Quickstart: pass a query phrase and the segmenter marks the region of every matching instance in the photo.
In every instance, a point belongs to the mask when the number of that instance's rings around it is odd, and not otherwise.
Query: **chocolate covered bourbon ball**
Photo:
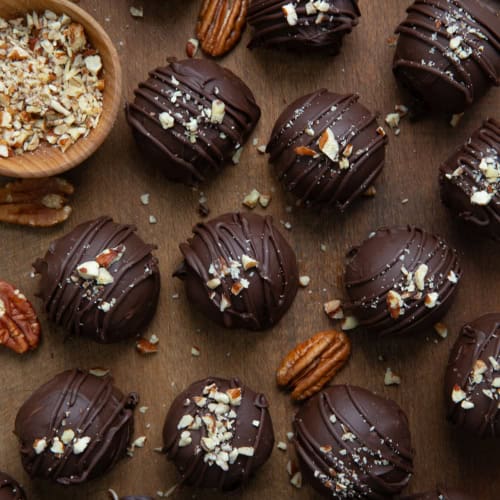
[[[336,385],[322,391],[307,401],[298,411],[294,420],[294,444],[299,462],[299,466],[304,478],[324,497],[337,499],[358,498],[374,499],[391,498],[399,493],[407,484],[411,476],[413,467],[413,453],[407,417],[397,404],[360,387],[345,385]]]
[[[287,2],[274,0],[252,0],[248,12],[248,23],[255,29],[248,47],[251,49],[258,48],[297,50],[303,52],[325,53],[331,55],[337,55],[341,49],[343,37],[350,32],[358,23],[360,13],[357,0],[323,0],[319,1],[301,0]]]
[[[232,491],[243,487],[254,473],[266,462],[270,455],[274,444],[274,434],[267,400],[263,394],[257,393],[236,379],[207,378],[192,384],[174,400],[167,415],[163,431],[164,449],[168,457],[175,465],[181,476],[181,484],[224,491]]]
[[[232,161],[238,163],[241,149],[260,117],[260,110],[250,89],[232,72],[212,61],[199,59],[181,60],[170,59],[168,66],[155,69],[149,73],[149,78],[135,90],[135,100],[127,106],[127,118],[137,142],[144,154],[163,170],[169,179],[191,185],[195,185],[215,176],[224,166]]]
[[[340,95],[321,89],[313,93],[301,97],[286,108],[276,122],[266,149],[277,174],[285,189],[293,194],[301,205],[322,208],[336,208],[343,211],[372,184],[383,168],[387,138],[382,128],[378,126],[374,115],[366,108],[358,102],[359,96],[354,94]]]
[[[399,36],[393,64],[393,71],[399,83],[411,92],[414,98],[431,110],[453,113],[460,113],[488,91],[490,87],[500,85],[500,16],[480,0],[417,0],[407,9],[408,15],[395,31]]]
[[[160,289],[160,278],[157,259],[150,253],[155,247],[145,243],[135,233],[136,227],[115,223],[110,217],[101,217],[81,224],[64,236],[52,242],[45,256],[34,263],[34,269],[41,277],[39,295],[51,320],[65,329],[70,335],[87,337],[101,343],[110,343],[138,335],[147,325],[155,313]]]
[[[440,184],[442,201],[453,213],[483,234],[500,242],[500,122],[494,119],[488,119],[473,134],[462,147],[455,151],[451,157],[440,166]]]
[[[417,494],[403,497],[401,500],[473,500],[475,498],[459,490],[454,489],[450,489],[442,487],[438,487],[435,491]]]
[[[445,378],[445,396],[447,404],[447,414],[448,420],[460,428],[470,433],[484,438],[500,436],[500,313],[491,313],[483,316],[465,325],[462,330],[451,351]]]
[[[358,247],[353,248],[348,254],[344,280],[349,300],[345,307],[358,321],[360,325],[371,331],[383,334],[404,334],[432,327],[444,314],[451,304],[461,273],[456,251],[450,248],[442,238],[412,226],[381,228],[372,234]]]
[[[292,304],[298,288],[298,272],[295,254],[293,250],[272,222],[272,218],[249,213],[228,213],[204,223],[197,224],[193,229],[194,236],[179,247],[185,259],[174,275],[184,281],[188,300],[212,320],[227,328],[244,328],[254,330],[263,330],[271,327],[279,321]]]
[[[26,496],[24,491],[16,480],[4,472],[0,471],[0,500],[26,500]]]
[[[133,411],[138,401],[136,393],[125,395],[114,385],[111,376],[96,376],[84,370],[71,370],[61,373],[37,389],[26,401],[18,411],[15,422],[15,433],[19,439],[22,462],[27,473],[33,478],[49,479],[64,485],[78,484],[102,475],[114,467],[117,462],[125,456],[133,431]]]

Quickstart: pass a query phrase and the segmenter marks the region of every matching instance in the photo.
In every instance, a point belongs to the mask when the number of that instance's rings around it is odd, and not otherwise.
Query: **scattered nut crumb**
[[[142,406],[139,408],[139,412],[142,414],[146,414],[146,413],[149,409],[150,408],[146,406]]]
[[[281,441],[280,440],[277,444],[277,448],[282,451],[286,451],[287,449],[287,444],[285,442]]]
[[[385,374],[384,379],[384,383],[386,386],[393,385],[399,385],[401,382],[401,378],[396,374],[392,372],[391,368],[388,367]]]
[[[408,198],[404,198],[401,200],[401,204],[407,204],[409,200]]]
[[[301,488],[302,486],[302,476],[301,472],[297,472],[291,477],[290,482],[293,486],[297,488]]]
[[[434,328],[437,334],[442,338],[446,338],[448,334],[448,330],[445,324],[439,322],[434,325]]]
[[[341,325],[342,330],[346,331],[349,330],[357,328],[359,324],[358,320],[353,316],[349,316],[345,317]]]
[[[199,41],[197,39],[193,38],[189,38],[186,44],[186,55],[190,58],[194,58],[197,53],[199,45]]]
[[[202,354],[201,353],[200,349],[196,346],[192,346],[191,349],[191,355],[194,357],[198,357]]]
[[[157,222],[157,218],[153,215],[149,215],[149,223],[152,224],[156,224]]]
[[[334,299],[327,302],[323,305],[324,312],[332,319],[343,319],[344,317],[343,311],[341,307],[341,301],[337,299]]]
[[[261,195],[258,190],[254,189],[250,192],[250,193],[246,195],[242,202],[243,205],[251,209],[255,208],[256,207],[258,202]]]
[[[266,153],[267,145],[261,145],[257,147],[257,151],[262,154],[265,154]]]
[[[450,125],[455,128],[456,127],[457,127],[461,120],[464,114],[465,113],[459,113],[457,114],[453,114],[451,119],[450,121]]]
[[[260,194],[259,199],[259,203],[263,208],[267,208],[271,200],[271,194]]]
[[[299,282],[300,286],[305,287],[307,287],[310,283],[310,277],[305,275],[299,277]]]
[[[143,18],[144,16],[143,7],[141,6],[139,7],[131,6],[129,10],[132,17],[137,18]]]
[[[145,193],[140,196],[140,200],[143,205],[149,205],[150,199],[150,195],[149,193]]]
[[[370,186],[364,191],[363,195],[367,197],[374,197],[376,194],[376,189],[374,185]]]

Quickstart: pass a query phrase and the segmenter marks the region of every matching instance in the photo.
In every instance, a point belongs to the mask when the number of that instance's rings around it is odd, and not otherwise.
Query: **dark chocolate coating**
[[[51,320],[62,327],[71,335],[87,337],[101,343],[111,343],[140,334],[152,318],[156,310],[160,287],[160,277],[157,260],[150,252],[156,247],[145,243],[135,233],[135,226],[118,224],[108,217],[102,217],[79,225],[69,233],[51,243],[45,257],[34,262],[35,271],[41,275],[39,295]],[[120,260],[112,264],[108,270],[115,280],[110,284],[95,288],[89,280],[78,279],[77,266],[85,262],[94,260],[102,250],[116,247],[122,244],[127,248]],[[103,303],[112,305],[108,311]],[[90,297],[85,296],[87,291]]]
[[[228,328],[244,328],[254,330],[261,330],[272,327],[279,321],[292,304],[298,288],[298,270],[294,251],[273,224],[270,216],[263,217],[252,213],[228,213],[204,223],[198,223],[193,229],[194,237],[179,246],[185,260],[174,275],[184,281],[189,301],[212,320]],[[227,268],[232,261],[241,266],[243,254],[258,261],[258,266],[245,270],[241,267],[236,268],[234,277],[230,274],[223,275],[220,264],[221,260]],[[231,290],[234,284],[243,280],[248,280],[248,286],[236,296]],[[221,285],[212,290],[207,283],[215,277],[220,277]],[[225,296],[231,305],[221,312],[221,302]]]
[[[475,498],[459,490],[454,489],[450,489],[442,487],[437,487],[435,491],[417,494],[409,496],[402,497],[401,500],[473,500]]]
[[[27,473],[33,478],[44,478],[65,485],[79,484],[102,475],[114,467],[119,460],[124,457],[133,433],[133,411],[138,401],[138,396],[134,393],[124,395],[114,384],[111,376],[97,377],[82,369],[64,371],[40,387],[30,396],[18,411],[15,422],[15,432],[20,442],[20,451],[23,465]],[[65,434],[75,434],[72,440],[67,439]],[[62,444],[63,448],[57,449],[56,444]]]
[[[397,494],[407,485],[413,471],[413,453],[407,417],[395,402],[378,396],[363,388],[346,385],[335,385],[327,388],[311,398],[299,409],[294,420],[294,442],[300,468],[305,479],[320,493],[325,497],[338,499],[351,498],[384,499]]]
[[[393,71],[398,81],[419,101],[423,102],[429,109],[450,113],[460,113],[488,91],[491,86],[500,84],[500,16],[479,0],[417,0],[407,9],[408,15],[395,31],[399,36],[393,64]],[[461,37],[461,44],[455,48],[456,37]]]
[[[269,459],[274,443],[274,434],[267,400],[263,394],[255,392],[235,378],[230,380],[211,377],[194,383],[176,397],[168,412],[163,430],[164,450],[168,458],[173,461],[181,476],[181,483],[202,488],[215,488],[221,491],[231,491],[243,487],[254,473]],[[210,459],[210,453],[202,446],[202,438],[209,436],[205,423],[201,421],[198,429],[194,428],[188,431],[183,428],[179,429],[179,423],[185,415],[200,419],[206,415],[214,417],[215,413],[208,407],[215,400],[207,395],[204,389],[214,383],[218,393],[225,393],[228,389],[241,388],[241,403],[237,405],[228,404],[226,410],[233,411],[237,414],[228,418],[228,413],[221,413],[221,419],[233,423],[227,426],[232,435],[227,441],[223,441],[214,451],[214,461]],[[253,448],[253,456],[238,453],[233,463],[216,463],[215,458],[223,456],[222,447],[229,456],[238,449],[248,447]],[[183,432],[190,432],[191,443],[185,446],[180,446]],[[200,397],[208,398],[204,405],[198,398]]]
[[[17,481],[7,474],[1,471],[0,472],[0,500],[26,500],[26,496],[24,491]]]
[[[334,56],[341,51],[343,37],[350,32],[358,23],[358,19],[361,15],[357,0],[324,0],[325,7],[328,6],[328,12],[321,12],[316,9],[308,15],[306,11],[306,4],[314,4],[306,1],[300,3],[290,2],[290,0],[252,0],[248,12],[248,23],[255,29],[248,47],[249,49],[262,48],[282,50],[293,50],[307,52],[323,53]],[[290,25],[282,9],[286,5],[295,5],[297,20],[296,25]]]
[[[490,119],[485,121],[481,127],[472,134],[465,144],[458,149],[453,154],[440,168],[440,179],[441,197],[444,204],[461,219],[469,223],[483,234],[500,242],[500,122],[494,119]],[[488,204],[478,204],[471,201],[474,192],[489,191],[490,189],[494,194]],[[487,159],[494,170],[485,171],[485,163]]]
[[[445,378],[445,398],[447,406],[447,419],[458,427],[483,438],[494,437],[500,437],[500,411],[499,407],[500,395],[496,386],[500,386],[500,313],[492,313],[481,317],[464,326],[451,351]],[[455,386],[465,392],[465,400],[454,402],[452,396]],[[483,366],[483,370],[477,370],[479,366]]]
[[[292,192],[298,199],[298,203],[319,208],[335,207],[341,210],[345,209],[370,186],[381,171],[384,163],[387,136],[377,133],[378,125],[374,115],[362,105],[358,103],[359,96],[354,94],[342,95],[332,93],[323,88],[313,93],[299,98],[285,109],[276,122],[267,147],[271,162],[275,167],[278,177],[288,191]],[[332,131],[339,146],[339,159],[343,158],[343,153],[348,145],[352,145],[352,152],[348,158],[349,168],[341,168],[338,161],[333,161],[319,150],[318,140],[328,127]],[[301,146],[307,147],[319,153],[317,158],[297,154],[294,149]]]
[[[178,61],[170,58],[168,67],[157,68],[149,73],[149,79],[141,83],[135,91],[135,100],[126,107],[127,118],[138,144],[146,155],[163,170],[169,179],[191,185],[195,185],[215,176],[232,158],[235,153],[245,142],[260,118],[260,110],[250,89],[235,75],[229,70],[210,60],[194,59]],[[225,113],[222,123],[212,123],[207,113],[211,112],[213,100],[221,100],[225,106]],[[168,113],[176,120],[173,127],[165,129],[160,122],[159,115],[164,112]],[[187,123],[194,119],[197,123],[197,131],[191,134],[187,127]]]
[[[371,331],[383,334],[404,334],[432,327],[444,314],[451,304],[461,272],[456,251],[450,248],[442,238],[412,226],[380,228],[360,245],[349,252],[344,281],[350,301],[345,308],[358,319],[360,325]],[[387,302],[387,294],[394,291],[401,296],[404,304],[400,309],[400,315],[394,318]],[[425,264],[429,268],[425,276],[422,291],[415,283],[415,271]],[[432,308],[426,305],[428,294],[438,293],[437,302]]]

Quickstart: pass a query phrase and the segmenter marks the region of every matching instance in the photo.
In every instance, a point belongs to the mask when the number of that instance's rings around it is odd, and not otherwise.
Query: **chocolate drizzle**
[[[355,386],[340,385],[327,388],[309,400],[297,413],[294,420],[295,437],[294,442],[302,473],[316,490],[326,497],[383,499],[399,493],[409,481],[413,466],[413,454],[407,418],[401,409],[393,402],[379,397],[364,389]]]
[[[385,152],[384,147],[388,142],[386,136],[381,134],[374,115],[358,102],[359,96],[354,94],[342,95],[332,93],[323,88],[314,93],[301,97],[286,108],[276,122],[266,151],[270,154],[270,162],[274,164],[278,177],[289,191],[297,197],[299,204],[321,208],[333,207],[344,210],[371,185],[381,171],[384,164]],[[340,149],[338,161],[333,161],[319,151],[318,144],[321,136],[328,128],[332,131]],[[317,153],[316,157],[297,154],[296,148],[305,147]],[[342,158],[347,164],[347,168],[339,163]]]
[[[144,243],[135,233],[135,226],[118,224],[108,217],[101,217],[82,224],[66,235],[50,244],[48,251],[43,259],[38,259],[34,264],[35,271],[41,275],[39,295],[51,320],[62,327],[71,335],[88,337],[98,342],[107,343],[118,341],[138,334],[144,329],[154,314],[158,299],[160,284],[160,279],[157,260],[150,252],[156,247]],[[94,260],[101,251],[124,244],[126,249],[120,260],[112,264],[108,269],[113,278],[113,282],[100,287],[79,278],[76,272],[77,266],[85,262]]]
[[[205,488],[215,488],[221,491],[231,491],[243,487],[258,468],[264,464],[270,456],[274,442],[274,435],[267,400],[263,394],[259,394],[242,384],[235,378],[229,380],[211,377],[192,384],[174,400],[167,415],[163,431],[164,450],[169,459],[173,461],[181,475],[181,484]],[[225,426],[233,419],[234,424],[228,426],[227,431],[232,433],[231,437],[213,451],[208,450],[203,442],[208,435],[207,427],[204,421],[196,426],[197,420],[212,416],[220,414]],[[241,388],[240,403],[228,405],[228,412],[222,413],[217,409],[209,407],[214,401],[207,390],[213,383],[218,394],[225,394],[228,390]],[[193,418],[193,424],[188,428],[190,442],[182,442],[185,427],[181,426],[181,419],[188,415]],[[233,417],[228,417],[230,411],[234,412]],[[199,398],[209,398],[205,402]]]
[[[494,313],[485,315],[464,326],[450,354],[445,380],[445,395],[448,411],[448,419],[457,426],[481,437],[500,437],[500,394],[498,390],[500,386],[500,313]]]
[[[26,500],[26,496],[24,491],[16,480],[4,472],[0,471],[0,500]]]
[[[101,475],[111,469],[125,454],[133,433],[133,411],[139,399],[134,392],[126,396],[114,386],[112,377],[97,377],[84,370],[72,370],[61,373],[34,392],[23,405],[16,416],[15,433],[20,440],[22,462],[25,469],[32,478],[48,479],[64,485],[78,484]]]
[[[462,219],[467,222],[484,234],[500,242],[500,122],[494,119],[488,119],[473,134],[440,168],[440,178],[441,196],[443,203]],[[474,193],[482,193],[486,196],[486,200],[479,200],[481,204],[474,202]]]
[[[500,17],[494,11],[478,0],[417,0],[407,9],[408,15],[405,21],[400,24],[396,31],[400,35],[394,59],[393,70],[397,79],[412,92],[417,99],[423,101],[432,109],[455,113],[461,112],[485,93],[491,86],[500,84]]]
[[[168,66],[151,71],[148,80],[139,84],[135,92],[135,101],[126,106],[127,118],[138,144],[165,172],[170,179],[191,185],[200,183],[218,173],[242,146],[259,120],[260,110],[251,91],[236,75],[212,61],[197,59],[179,61],[170,58]],[[215,99],[224,103],[225,111],[222,121],[214,124],[211,120],[212,106]],[[170,116],[171,123],[162,123],[160,116],[163,112]]]
[[[250,49],[259,48],[297,50],[337,55],[341,49],[343,37],[350,32],[358,23],[358,19],[361,14],[356,0],[325,0],[321,2],[316,2],[305,0],[292,1],[286,0],[252,0],[248,13],[248,23],[255,29],[252,38],[248,46]],[[294,24],[293,15],[287,18],[283,9],[292,6],[297,18]],[[320,11],[314,4],[321,4]]]
[[[211,319],[228,328],[246,328],[254,330],[266,329],[277,323],[288,309],[295,298],[298,286],[298,272],[295,255],[292,249],[272,223],[272,218],[246,213],[229,213],[206,222],[197,224],[193,229],[194,237],[179,246],[184,258],[184,262],[174,275],[185,281],[186,289],[189,300]],[[254,260],[256,265],[246,270],[242,263],[244,256]],[[210,289],[209,282],[214,278],[220,279],[220,285]],[[239,293],[234,293],[234,284],[243,286]]]
[[[473,500],[475,498],[461,491],[454,489],[450,489],[438,486],[435,491],[417,494],[403,497],[401,500]]]
[[[384,334],[407,333],[432,327],[446,311],[451,304],[461,272],[456,253],[439,237],[412,226],[379,229],[358,247],[350,251],[345,273],[345,284],[350,300],[344,307],[359,320],[361,325],[372,331]],[[399,310],[389,307],[388,297],[390,293],[401,298]],[[418,275],[427,267],[421,284]]]

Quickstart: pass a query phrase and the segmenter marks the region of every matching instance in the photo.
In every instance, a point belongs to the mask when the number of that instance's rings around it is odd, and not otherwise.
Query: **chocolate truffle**
[[[251,49],[260,47],[265,48],[283,50],[297,50],[303,52],[313,52],[327,54],[334,56],[340,52],[343,38],[346,34],[350,33],[357,24],[360,13],[357,0],[323,0],[319,1],[305,0],[301,2],[299,0],[286,3],[275,0],[252,0],[248,12],[248,22],[254,29],[253,36],[248,46]]]
[[[373,233],[358,247],[353,248],[349,253],[345,274],[345,284],[350,301],[345,307],[358,320],[360,325],[371,331],[383,334],[407,333],[432,327],[444,314],[451,304],[461,273],[456,251],[450,248],[440,237],[411,226],[383,228]]]
[[[169,58],[169,65],[150,72],[149,79],[139,85],[135,92],[135,100],[126,107],[127,118],[138,144],[146,155],[163,170],[169,179],[191,185],[199,184],[208,178],[214,177],[224,166],[232,161],[238,163],[241,149],[260,117],[260,110],[250,89],[231,71],[210,60],[194,59],[179,61]]]
[[[79,369],[63,372],[37,389],[20,408],[15,421],[15,433],[19,439],[22,462],[25,469],[32,478],[44,478],[65,485],[78,484],[102,475],[114,467],[117,462],[125,455],[133,432],[133,411],[138,401],[136,393],[125,395],[114,386],[113,379],[108,375],[100,377]]]
[[[407,9],[408,15],[395,31],[399,36],[393,64],[393,71],[399,83],[410,91],[415,99],[429,109],[450,113],[459,113],[487,92],[491,86],[500,84],[500,18],[493,10],[478,0],[417,0]]]
[[[363,388],[346,385],[336,385],[326,389],[311,398],[298,411],[294,420],[294,442],[300,468],[305,479],[320,493],[325,497],[338,499],[351,498],[379,499],[392,497],[400,492],[408,483],[413,470],[413,453],[407,417],[395,402],[378,396]]]
[[[150,253],[154,246],[146,244],[136,235],[134,226],[118,224],[108,217],[102,217],[79,225],[68,234],[52,242],[44,258],[36,261],[34,265],[35,271],[41,275],[39,296],[43,299],[44,305],[50,319],[62,327],[71,335],[87,337],[101,343],[111,343],[137,335],[145,328],[155,313],[160,289],[160,278],[157,259]]]
[[[447,404],[447,418],[456,426],[480,437],[500,437],[500,323],[500,313],[494,313],[485,315],[464,326],[451,351],[445,378],[445,396]]]
[[[174,275],[184,280],[189,301],[212,320],[228,328],[245,328],[253,330],[261,330],[272,327],[280,320],[294,300],[298,286],[298,272],[295,253],[284,238],[272,223],[272,218],[249,213],[228,213],[204,223],[197,224],[193,229],[194,236],[179,247],[185,259]]]
[[[461,219],[467,222],[484,234],[500,242],[500,122],[490,118],[477,130],[473,134],[464,145],[460,148],[441,166],[440,175],[441,198],[444,204]]]
[[[411,496],[403,497],[402,500],[474,500],[473,497],[461,491],[454,489],[450,489],[439,487],[435,491],[424,493],[416,494]]]
[[[371,185],[383,168],[387,138],[382,128],[378,126],[374,115],[362,105],[358,103],[359,96],[354,94],[340,95],[329,92],[324,88],[295,101],[285,109],[275,124],[267,149],[278,176],[285,188],[296,196],[299,204],[322,208],[333,207],[344,210]]]
[[[0,471],[0,500],[26,500],[26,496],[24,491],[16,480],[4,472]]]
[[[163,430],[164,450],[168,458],[173,461],[181,476],[181,483],[202,488],[215,488],[221,491],[231,491],[243,487],[249,479],[269,458],[274,444],[274,436],[271,418],[268,409],[268,403],[264,395],[256,392],[245,386],[237,379],[208,378],[192,384],[175,399],[168,412]]]

